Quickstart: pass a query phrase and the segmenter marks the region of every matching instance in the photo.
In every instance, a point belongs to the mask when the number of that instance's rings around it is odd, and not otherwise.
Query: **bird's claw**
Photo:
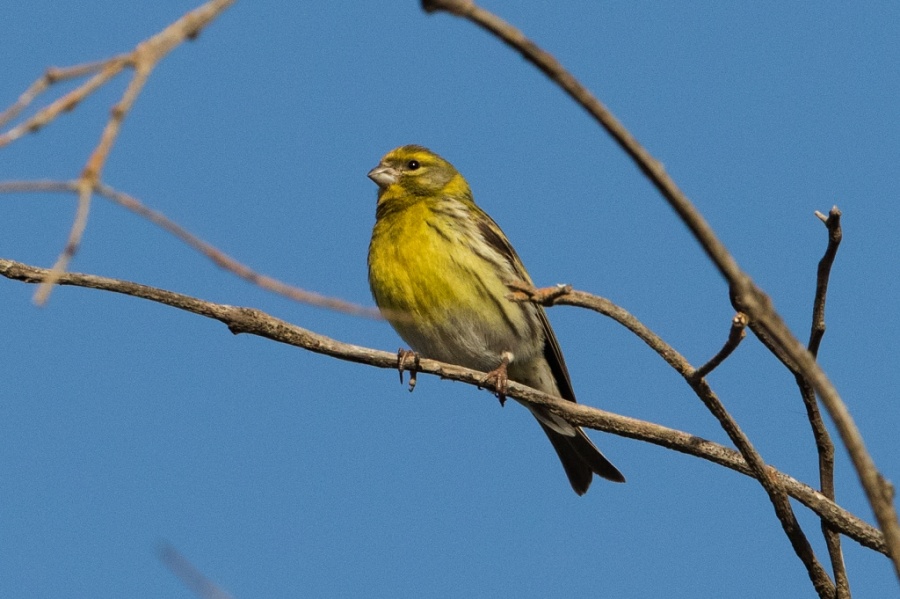
[[[409,391],[412,392],[416,385],[417,379],[416,377],[419,366],[420,359],[418,354],[410,350],[400,348],[397,353],[398,361],[398,368],[401,385],[403,382],[403,375],[404,371],[408,370],[410,374],[409,383]]]
[[[507,287],[513,291],[508,297],[513,300],[518,301],[529,301],[541,305],[552,306],[556,299],[572,291],[571,285],[563,284],[558,284],[553,286],[541,288],[536,288],[532,285],[519,281],[507,282]]]
[[[508,380],[508,365],[511,357],[505,353],[499,366],[485,375],[480,381],[479,388],[483,386],[492,387],[501,405],[505,405]]]

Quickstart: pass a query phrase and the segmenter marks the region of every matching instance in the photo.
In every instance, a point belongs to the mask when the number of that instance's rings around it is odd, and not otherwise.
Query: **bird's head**
[[[470,192],[466,182],[453,165],[440,156],[424,147],[415,145],[407,145],[395,149],[386,154],[375,168],[367,174],[380,188],[379,197],[388,194],[392,196],[469,196]]]

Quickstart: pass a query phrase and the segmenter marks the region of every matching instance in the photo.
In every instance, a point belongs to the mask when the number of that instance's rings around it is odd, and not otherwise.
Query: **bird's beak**
[[[396,182],[399,177],[399,172],[395,169],[391,167],[379,164],[377,167],[368,172],[367,176],[376,183],[379,187],[383,189]]]

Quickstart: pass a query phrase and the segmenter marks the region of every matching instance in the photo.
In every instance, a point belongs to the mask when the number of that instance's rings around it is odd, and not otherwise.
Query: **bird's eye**
[[[408,170],[417,170],[421,166],[419,162],[416,160],[412,160],[408,161],[407,166]]]

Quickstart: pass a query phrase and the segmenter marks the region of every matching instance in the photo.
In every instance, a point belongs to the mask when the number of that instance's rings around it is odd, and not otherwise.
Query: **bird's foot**
[[[501,405],[505,405],[508,380],[508,366],[512,359],[512,355],[508,352],[504,352],[499,366],[485,375],[480,381],[479,388],[482,386],[492,387]]]
[[[558,284],[553,286],[541,288],[535,288],[534,286],[521,281],[507,282],[507,287],[513,291],[507,298],[516,301],[528,301],[546,306],[552,306],[556,299],[572,291],[572,286],[564,284]]]
[[[403,375],[404,371],[408,370],[410,374],[409,383],[409,391],[412,392],[416,385],[417,379],[416,377],[419,366],[419,355],[413,351],[400,348],[397,353],[398,359],[398,368],[401,385],[403,382]]]

